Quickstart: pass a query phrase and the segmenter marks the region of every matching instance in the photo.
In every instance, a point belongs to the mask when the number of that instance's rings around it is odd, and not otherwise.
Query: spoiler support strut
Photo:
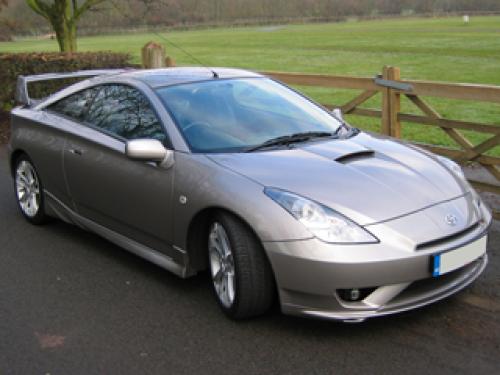
[[[80,78],[95,77],[97,76],[119,74],[127,71],[123,69],[104,69],[102,70],[94,70],[80,71],[69,73],[50,73],[38,75],[24,76],[19,76],[17,80],[16,95],[16,101],[21,104],[31,106],[31,100],[28,89],[28,84],[34,82],[39,82],[63,79]]]

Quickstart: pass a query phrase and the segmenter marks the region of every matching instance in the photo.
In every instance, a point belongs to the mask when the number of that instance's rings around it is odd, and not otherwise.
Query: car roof
[[[141,81],[154,88],[162,87],[186,83],[190,83],[215,79],[248,78],[263,77],[262,75],[248,71],[239,69],[219,68],[197,67],[182,67],[178,68],[172,68],[145,70],[134,70],[119,74],[119,77],[135,79]]]
[[[127,83],[140,82],[147,85],[153,89],[186,83],[202,82],[210,80],[240,78],[256,78],[265,76],[256,73],[240,69],[222,68],[196,67],[181,67],[177,68],[171,68],[144,70],[137,69],[125,70],[111,74],[104,74],[79,82],[53,94],[48,97],[33,102],[35,109],[40,109],[84,89],[102,84],[117,83]]]

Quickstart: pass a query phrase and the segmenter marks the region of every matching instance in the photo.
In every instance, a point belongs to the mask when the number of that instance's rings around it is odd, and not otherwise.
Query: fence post
[[[391,122],[390,109],[390,89],[385,87],[384,87],[382,91],[382,116],[381,133],[385,135],[391,135],[391,127],[390,120]],[[389,71],[390,67],[384,65],[382,75],[382,79],[389,80]]]
[[[165,60],[165,66],[168,67],[175,67],[176,65],[175,61],[171,56],[167,56]]]
[[[392,89],[391,88],[390,93],[390,107],[391,129],[390,136],[397,138],[401,138],[401,124],[398,117],[401,107],[401,94]],[[401,80],[400,69],[396,67],[390,67],[389,74],[390,80],[397,81]]]
[[[165,66],[165,50],[163,46],[157,43],[151,41],[146,44],[142,49],[142,67],[148,69],[161,68]]]
[[[398,138],[401,138],[401,125],[397,115],[400,111],[400,94],[390,88],[384,88],[382,91],[382,121],[381,134],[387,135]],[[400,69],[396,67],[386,66],[383,69],[383,79],[387,80],[396,81],[400,80]]]

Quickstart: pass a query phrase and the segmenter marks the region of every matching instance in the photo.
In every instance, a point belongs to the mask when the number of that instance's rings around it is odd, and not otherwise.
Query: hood
[[[247,177],[264,186],[282,189],[316,201],[341,213],[361,225],[369,225],[399,217],[464,195],[469,191],[469,185],[446,168],[428,153],[417,148],[392,140],[361,133],[351,139],[342,140],[319,141],[289,149],[250,153],[224,154],[214,154],[207,156],[220,165]]]

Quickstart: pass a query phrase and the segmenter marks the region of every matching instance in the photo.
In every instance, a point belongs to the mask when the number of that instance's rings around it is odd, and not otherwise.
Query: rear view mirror
[[[126,153],[127,157],[133,160],[152,162],[156,162],[169,167],[173,164],[173,152],[165,148],[161,142],[155,139],[139,139],[137,140],[132,140],[127,142],[126,147]]]

